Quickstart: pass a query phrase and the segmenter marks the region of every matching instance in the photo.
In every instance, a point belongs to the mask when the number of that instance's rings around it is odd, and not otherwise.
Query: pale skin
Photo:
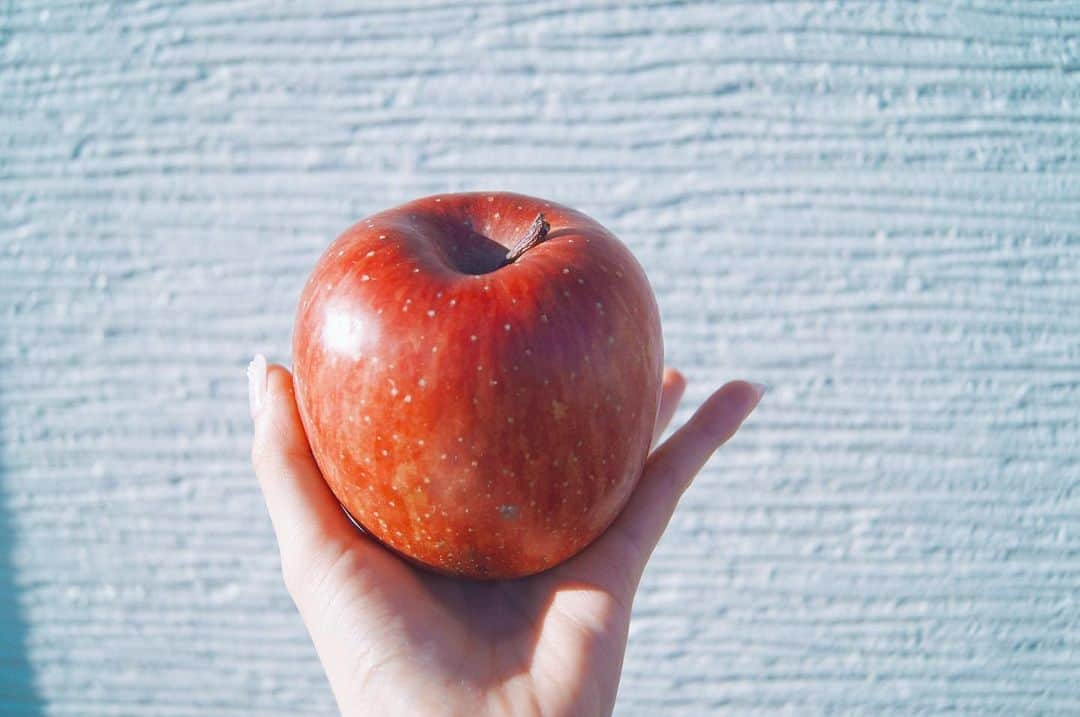
[[[717,448],[730,438],[759,401],[765,387],[743,381],[729,382],[713,393],[684,425],[652,452],[630,501],[611,527],[582,553],[545,573],[514,581],[480,582],[442,577],[414,567],[387,551],[350,522],[319,473],[298,415],[289,371],[257,357],[249,370],[254,434],[253,461],[277,538],[284,581],[308,629],[343,716],[486,715],[592,716],[612,714],[622,666],[633,598],[647,562],[688,485]],[[681,373],[667,369],[653,444],[671,421],[686,386]]]

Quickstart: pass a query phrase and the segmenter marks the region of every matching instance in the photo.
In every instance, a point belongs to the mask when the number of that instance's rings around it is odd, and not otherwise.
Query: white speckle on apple
[[[419,446],[423,446],[425,445],[425,441],[422,439],[418,439],[417,443],[418,443]]]
[[[511,330],[511,326],[509,323],[505,323],[503,329],[508,332]]]
[[[426,314],[430,317],[435,317],[436,313],[434,309],[429,309]]]
[[[563,274],[569,274],[570,272],[569,268],[563,268],[562,271]]]
[[[361,276],[361,280],[365,282],[370,280],[370,276],[368,274],[364,274]]]
[[[384,234],[380,234],[379,237],[380,240],[384,240],[386,239],[386,235]]]
[[[411,403],[412,399],[411,394],[406,394],[403,400],[406,403]]]
[[[470,335],[470,341],[474,342],[478,340],[478,337],[475,335]]]
[[[367,252],[365,256],[367,257],[371,257],[375,255],[376,252],[373,250],[371,250]]]
[[[421,377],[418,382],[419,387],[423,387],[427,385],[426,379],[422,377]]]
[[[383,448],[381,452],[383,456],[388,456],[388,450]]]
[[[541,321],[544,323],[548,323],[548,317],[546,313],[542,313],[541,316]]]
[[[455,306],[457,302],[456,299],[450,299],[449,304],[451,306]]]

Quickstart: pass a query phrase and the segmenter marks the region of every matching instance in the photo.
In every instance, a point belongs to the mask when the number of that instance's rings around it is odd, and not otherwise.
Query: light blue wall
[[[882,713],[1080,714],[1080,105],[1080,13],[1075,2],[923,2],[521,3],[418,1],[356,8],[356,3],[184,2],[19,2],[0,3],[0,664],[0,713],[22,715],[326,715],[333,703],[301,625],[282,589],[268,523],[248,465],[244,367],[255,349],[286,361],[294,301],[313,259],[336,233],[364,214],[428,192],[503,187],[581,207],[622,236],[646,266],[662,306],[669,360],[690,376],[689,409],[717,382],[738,376],[773,384],[759,412],[691,489],[648,574],[637,603],[618,712],[627,715]]]

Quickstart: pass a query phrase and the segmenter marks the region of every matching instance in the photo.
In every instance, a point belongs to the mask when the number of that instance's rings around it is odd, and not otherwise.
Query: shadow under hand
[[[35,687],[33,670],[26,655],[26,643],[27,627],[19,608],[13,561],[14,534],[7,508],[6,491],[7,464],[4,449],[3,421],[0,421],[0,714],[22,717],[36,717],[44,714],[44,704]],[[2,415],[3,397],[0,393],[0,415]]]
[[[482,689],[489,689],[507,683],[511,678],[531,672],[539,650],[558,644],[558,652],[575,651],[583,665],[590,665],[590,674],[577,685],[573,674],[568,674],[563,696],[572,703],[576,701],[577,692],[600,680],[604,665],[611,661],[617,671],[621,659],[613,663],[609,651],[616,650],[621,658],[620,640],[624,639],[626,615],[600,584],[569,575],[560,566],[535,576],[505,581],[478,581],[444,576],[410,565],[421,592],[420,600],[430,606],[435,613],[431,622],[417,621],[405,624],[409,642],[425,647],[426,658],[432,666],[455,681]],[[586,601],[611,606],[603,620],[595,621],[595,612],[586,618],[569,616],[560,610]]]

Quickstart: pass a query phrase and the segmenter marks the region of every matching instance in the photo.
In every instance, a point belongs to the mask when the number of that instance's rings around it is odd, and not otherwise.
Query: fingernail
[[[760,401],[763,396],[769,391],[771,387],[768,384],[755,382],[748,382],[754,389],[757,393],[757,400]]]
[[[247,371],[249,395],[249,408],[251,417],[253,421],[264,407],[267,386],[267,364],[265,356],[257,353],[247,367]]]

